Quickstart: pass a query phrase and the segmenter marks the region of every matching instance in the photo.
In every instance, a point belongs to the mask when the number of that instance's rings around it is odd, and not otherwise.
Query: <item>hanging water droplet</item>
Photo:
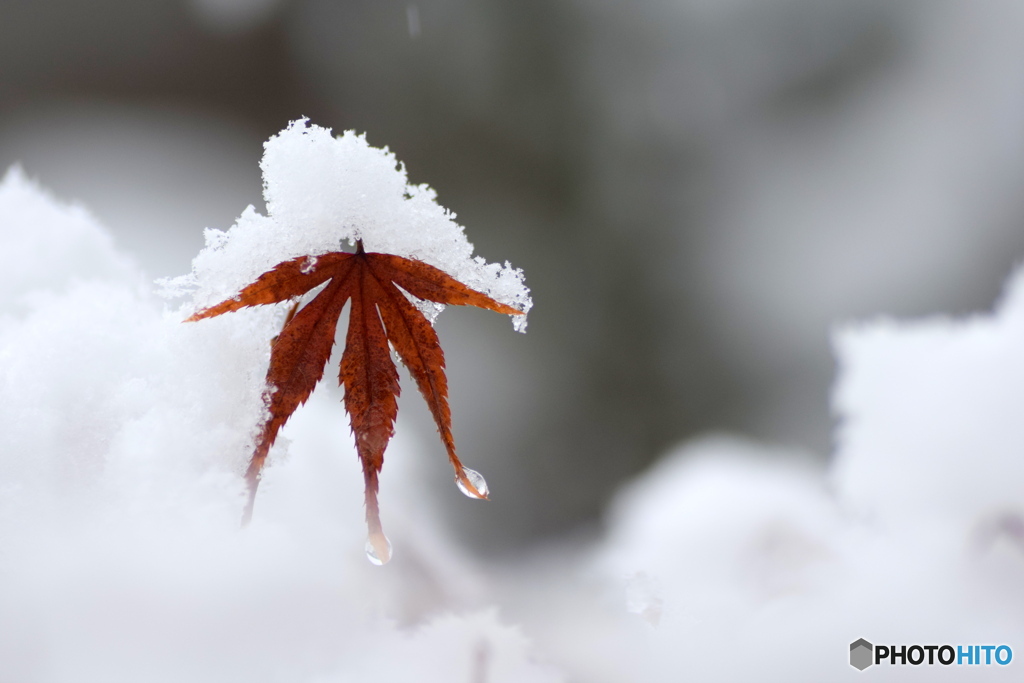
[[[391,559],[392,553],[392,547],[388,538],[382,534],[372,534],[367,540],[365,546],[366,555],[369,561],[376,566],[380,566],[387,563]]]
[[[488,487],[483,475],[476,471],[463,466],[462,473],[479,494],[473,492],[470,488],[466,487],[461,478],[456,475],[455,482],[460,491],[468,497],[476,499],[487,499],[489,492]]]

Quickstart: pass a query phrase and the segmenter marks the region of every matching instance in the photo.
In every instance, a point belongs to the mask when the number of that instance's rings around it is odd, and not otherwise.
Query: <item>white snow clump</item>
[[[206,307],[232,296],[275,264],[298,256],[328,253],[361,239],[367,251],[389,253],[429,263],[472,288],[525,312],[512,318],[517,331],[526,331],[526,313],[533,306],[521,270],[473,257],[473,247],[451,213],[436,203],[436,193],[425,185],[409,185],[405,169],[388,150],[371,147],[364,137],[349,130],[336,138],[329,130],[299,119],[266,142],[261,164],[268,215],[264,217],[250,205],[227,232],[207,228],[206,246],[194,260],[192,274],[165,282],[167,292],[172,295],[192,293],[194,307]],[[424,312],[440,311],[431,304]]]

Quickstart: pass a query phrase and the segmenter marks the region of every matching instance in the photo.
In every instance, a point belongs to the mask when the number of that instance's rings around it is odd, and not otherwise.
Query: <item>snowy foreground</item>
[[[828,471],[809,457],[722,436],[686,444],[622,491],[610,509],[607,535],[593,547],[570,553],[556,549],[519,567],[486,567],[471,558],[439,521],[414,474],[420,448],[400,431],[390,447],[382,481],[382,512],[396,552],[392,564],[375,568],[363,556],[362,479],[337,392],[322,386],[288,424],[265,475],[252,526],[241,531],[242,470],[261,411],[259,391],[281,310],[258,310],[187,325],[87,213],[53,199],[16,170],[0,183],[0,542],[0,682],[232,682],[435,681],[477,683],[693,681],[945,680],[1014,679],[1024,662],[1024,279],[1015,277],[996,312],[965,320],[883,321],[844,329],[838,334],[837,453]],[[848,664],[849,643],[862,637],[876,644],[1009,644],[1016,655],[1008,666],[876,666],[861,673]],[[217,232],[193,274],[172,284],[202,301],[252,275],[240,266],[222,281],[201,278],[229,238]],[[526,301],[519,271],[475,261],[461,254],[469,278],[509,300]],[[447,220],[423,189],[425,220]],[[258,231],[266,219],[249,211],[238,222]],[[295,254],[260,253],[268,265]]]

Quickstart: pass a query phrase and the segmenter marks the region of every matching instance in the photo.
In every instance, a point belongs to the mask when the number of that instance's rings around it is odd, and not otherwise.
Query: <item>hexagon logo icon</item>
[[[873,645],[865,639],[861,638],[850,644],[850,665],[862,671],[873,664]]]

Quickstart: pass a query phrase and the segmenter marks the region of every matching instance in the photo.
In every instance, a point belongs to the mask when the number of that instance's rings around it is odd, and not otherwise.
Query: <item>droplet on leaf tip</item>
[[[391,559],[392,553],[392,547],[388,538],[382,533],[378,534],[371,534],[366,541],[365,549],[366,555],[369,561],[376,566],[380,566],[387,563]]]
[[[391,543],[381,532],[380,535],[371,536],[367,541],[367,558],[371,564],[381,565],[386,564],[391,560]]]
[[[455,476],[455,482],[459,490],[468,497],[475,499],[486,499],[489,494],[489,489],[483,475],[476,471],[467,467],[463,467],[462,472],[465,478],[471,484],[473,488],[467,487],[461,477]]]

